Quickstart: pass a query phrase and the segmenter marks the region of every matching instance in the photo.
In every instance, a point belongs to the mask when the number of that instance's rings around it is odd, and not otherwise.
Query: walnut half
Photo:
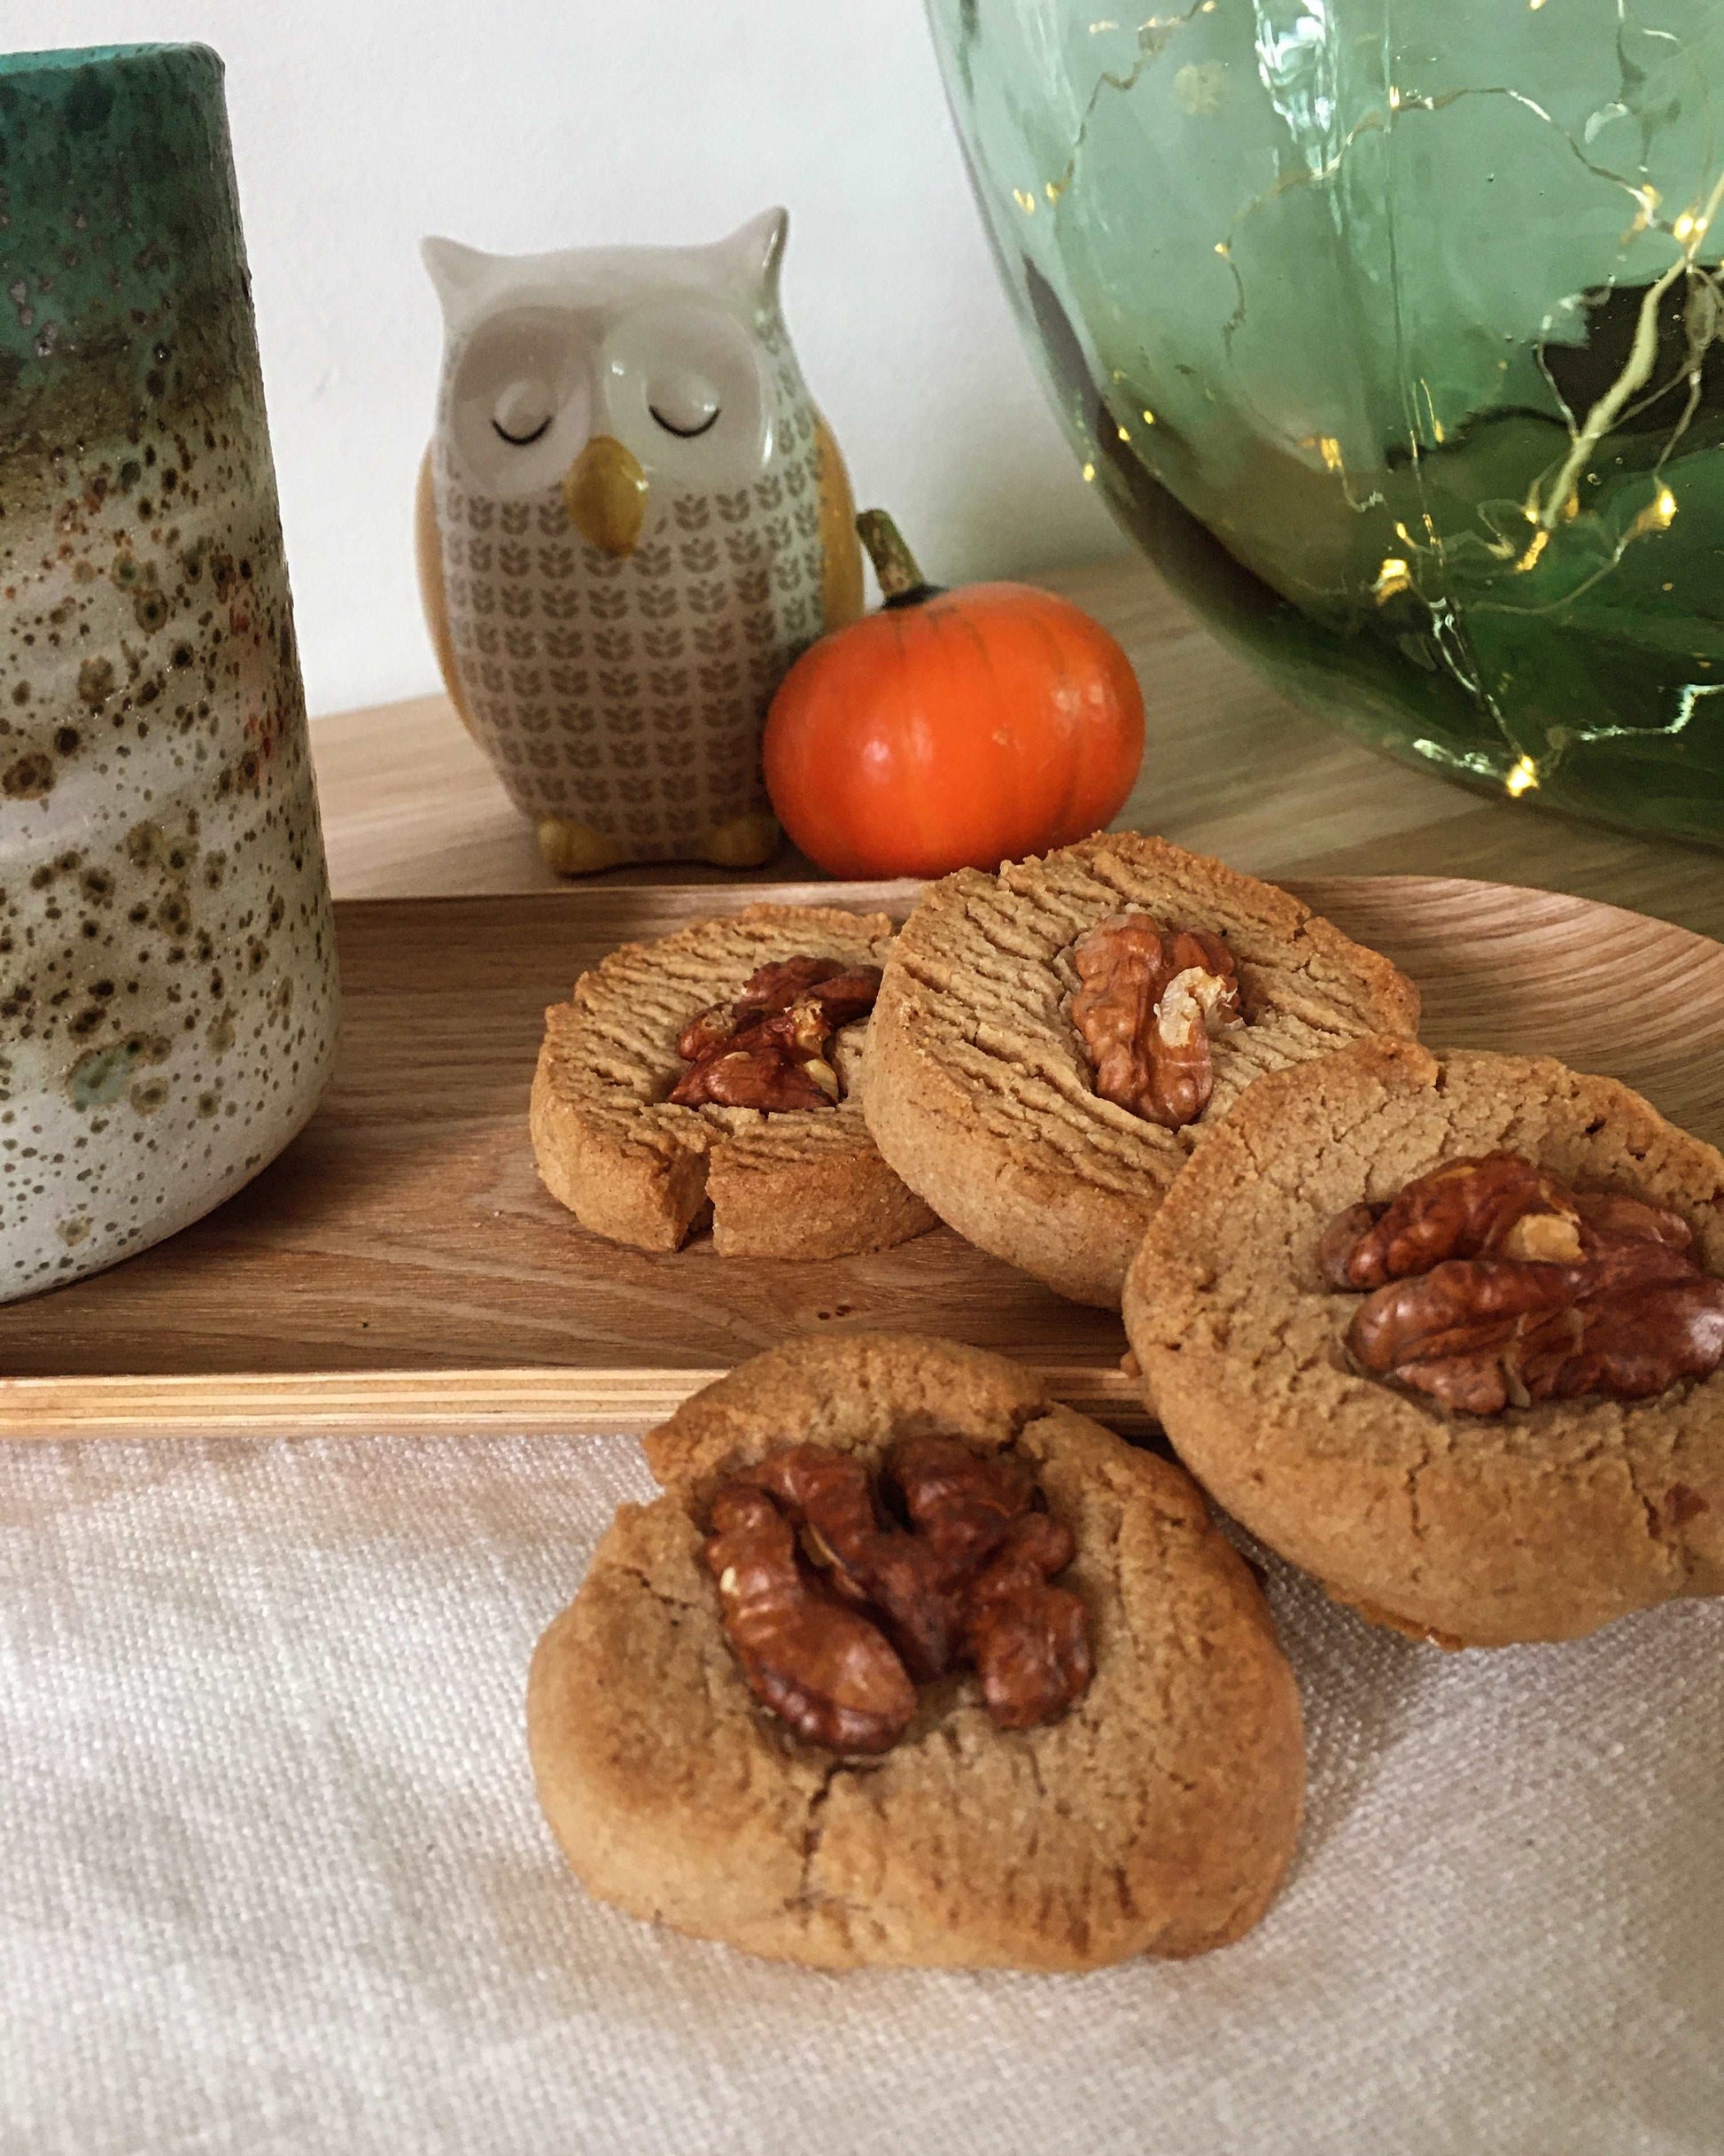
[[[1097,1094],[1152,1123],[1174,1130],[1196,1120],[1208,1102],[1215,1084],[1210,1037],[1241,1022],[1239,980],[1231,954],[1220,937],[1203,930],[1165,930],[1147,914],[1130,912],[1103,921],[1077,941],[1071,955],[1083,985],[1072,1000],[1070,1015],[1093,1067]]]
[[[1682,1379],[1705,1378],[1724,1364],[1724,1286],[1690,1256],[1691,1232],[1679,1215],[1618,1192],[1581,1193],[1517,1156],[1504,1152],[1451,1162],[1408,1185],[1386,1208],[1353,1207],[1331,1224],[1319,1244],[1318,1266],[1336,1287],[1368,1290],[1347,1327],[1347,1344],[1356,1365],[1469,1414],[1488,1415],[1546,1399],[1596,1395],[1624,1400],[1655,1397]]]
[[[667,1096],[674,1105],[746,1107],[765,1112],[829,1108],[840,1100],[840,1081],[827,1053],[835,1031],[870,1013],[880,988],[881,969],[802,954],[757,968],[732,1004],[710,1006],[687,1024],[678,1039],[678,1055],[689,1065]]]
[[[1016,1460],[977,1456],[957,1439],[930,1435],[901,1443],[886,1467],[909,1525],[881,1517],[866,1467],[855,1457],[815,1445],[794,1444],[721,1484],[713,1498],[706,1562],[718,1582],[724,1624],[755,1695],[804,1740],[865,1753],[889,1748],[910,1720],[905,1693],[967,1665],[977,1670],[987,1710],[998,1728],[1024,1730],[1056,1717],[1089,1685],[1092,1666],[1085,1606],[1075,1592],[1052,1582],[1076,1554],[1072,1531],[1038,1506],[1034,1476]]]

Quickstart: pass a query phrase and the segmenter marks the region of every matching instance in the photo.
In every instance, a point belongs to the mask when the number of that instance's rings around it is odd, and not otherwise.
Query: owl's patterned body
[[[779,315],[775,280],[784,225],[780,213],[711,249],[611,251],[510,261],[427,246],[452,321],[428,486],[422,490],[421,564],[428,611],[453,697],[558,869],[706,856],[738,867],[765,858],[778,840],[760,776],[760,735],[772,694],[794,658],[828,627],[860,610],[860,575],[842,463],[809,398]]]

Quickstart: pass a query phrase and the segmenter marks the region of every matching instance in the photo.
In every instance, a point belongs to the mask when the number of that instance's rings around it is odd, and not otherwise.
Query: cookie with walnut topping
[[[891,1247],[936,1225],[934,1214],[882,1160],[866,1129],[858,1096],[874,981],[858,994],[858,978],[882,965],[895,934],[888,916],[757,903],[731,916],[695,923],[654,943],[624,945],[579,979],[569,1001],[550,1008],[530,1101],[530,1132],[541,1180],[586,1229],[650,1250],[675,1250],[709,1218],[719,1255],[819,1259]]]
[[[1411,1037],[1418,1021],[1418,992],[1386,958],[1353,942],[1286,892],[1151,836],[1112,833],[1003,868],[996,877],[967,868],[931,887],[907,922],[888,961],[871,1036],[867,1123],[885,1160],[959,1233],[1076,1301],[1116,1307],[1129,1258],[1200,1136],[1224,1116],[1255,1077],[1373,1033]]]
[[[1453,1646],[1576,1638],[1638,1607],[1724,1589],[1724,1157],[1615,1080],[1575,1073],[1553,1060],[1373,1041],[1264,1078],[1199,1151],[1147,1234],[1127,1279],[1123,1316],[1148,1399],[1182,1458],[1213,1496],[1265,1543],[1378,1621]]]
[[[1047,1398],[1032,1374],[1002,1358],[937,1339],[879,1334],[802,1340],[760,1355],[695,1396],[647,1444],[662,1497],[621,1509],[573,1602],[540,1641],[530,1679],[527,1723],[540,1797],[570,1863],[592,1892],[636,1915],[769,1957],[835,1969],[869,1964],[1085,1970],[1141,1953],[1189,1956],[1236,1939],[1262,1916],[1290,1861],[1301,1811],[1303,1755],[1297,1692],[1260,1590],[1184,1472]],[[974,1459],[977,1488],[1037,1492],[1028,1518],[1052,1541],[1056,1595],[1079,1606],[1088,1664],[1052,1696],[1026,1701],[1014,1663],[1001,1691],[960,1661],[914,1686],[874,1685],[889,1728],[828,1720],[829,1749],[761,1696],[727,1628],[727,1599],[745,1590],[742,1491],[764,1517],[763,1483],[780,1493],[826,1459],[839,1483],[905,1454],[951,1481],[951,1441]],[[810,1579],[854,1632],[851,1586]],[[1069,1607],[1050,1613],[1069,1649]],[[804,1691],[841,1681],[814,1669]],[[849,1679],[874,1682],[851,1659]]]

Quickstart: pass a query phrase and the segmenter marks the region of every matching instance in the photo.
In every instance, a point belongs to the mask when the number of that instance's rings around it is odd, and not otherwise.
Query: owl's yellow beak
[[[632,554],[639,541],[646,513],[649,483],[638,460],[625,446],[610,436],[593,437],[564,477],[561,486],[571,522],[587,541],[606,553],[621,558]]]

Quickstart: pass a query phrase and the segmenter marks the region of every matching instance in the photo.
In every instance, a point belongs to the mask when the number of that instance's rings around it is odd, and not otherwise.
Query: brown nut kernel
[[[1517,1386],[1523,1355],[1551,1319],[1565,1320],[1573,1310],[1573,1288],[1565,1268],[1494,1260],[1449,1260],[1418,1276],[1391,1281],[1365,1297],[1347,1332],[1347,1345],[1361,1367],[1432,1395],[1444,1405],[1475,1415],[1495,1413],[1510,1404],[1527,1405],[1524,1380]]]
[[[865,1469],[858,1460],[816,1446],[798,1446],[773,1456],[755,1471],[755,1477],[805,1524],[818,1541],[813,1553],[830,1553],[835,1586],[847,1598],[873,1604],[910,1671],[920,1682],[943,1676],[952,1666],[962,1640],[965,1584],[975,1568],[1003,1539],[1011,1520],[1028,1507],[1034,1489],[1030,1478],[1009,1462],[982,1459],[954,1440],[929,1436],[899,1446],[891,1465],[915,1531],[880,1524]]]
[[[685,1025],[677,1042],[679,1056],[690,1064],[667,1096],[672,1105],[747,1107],[768,1113],[835,1106],[842,1088],[827,1053],[834,1032],[869,1013],[878,992],[881,971],[874,966],[845,967],[841,961],[801,955],[757,968],[732,1004],[709,1007]]]
[[[967,1569],[992,1552],[1005,1537],[1013,1522],[1029,1510],[1035,1496],[1034,1477],[1022,1464],[999,1456],[983,1459],[953,1438],[929,1436],[905,1440],[895,1449],[890,1464],[892,1477],[902,1493],[911,1523],[928,1542],[940,1561],[954,1570]]]
[[[875,1544],[866,1578],[912,1673],[928,1679],[945,1674],[961,1657],[969,1584],[977,1566],[998,1546],[1016,1517],[1027,1510],[1035,1494],[1032,1476],[1011,1461],[976,1456],[955,1439],[927,1436],[899,1444],[889,1463],[889,1472],[904,1499],[912,1532],[888,1532]]]
[[[1549,1376],[1538,1363],[1528,1361],[1526,1382],[1533,1398],[1599,1392],[1623,1400],[1653,1397],[1681,1379],[1708,1376],[1724,1362],[1724,1283],[1697,1272],[1689,1278],[1615,1289],[1612,1299],[1581,1304],[1584,1328],[1577,1343]]]
[[[1164,930],[1150,915],[1133,912],[1104,921],[1077,941],[1071,954],[1083,985],[1071,1002],[1071,1018],[1092,1063],[1096,1094],[1146,1120],[1173,1130],[1197,1119],[1211,1097],[1214,1081],[1211,1036],[1241,1021],[1239,983],[1231,954],[1219,936],[1202,930]]]
[[[1517,1254],[1501,1251],[1502,1240],[1530,1215],[1557,1214],[1573,1222],[1580,1218],[1574,1195],[1555,1177],[1544,1173],[1517,1155],[1501,1153],[1452,1161],[1407,1185],[1395,1199],[1373,1218],[1368,1209],[1356,1206],[1331,1226],[1330,1235],[1340,1235],[1343,1223],[1363,1214],[1367,1223],[1349,1253],[1324,1268],[1335,1284],[1357,1289],[1378,1288],[1388,1280],[1422,1273],[1441,1261]]]
[[[673,1104],[690,1107],[706,1104],[754,1109],[765,1112],[832,1107],[834,1099],[806,1062],[776,1041],[762,1041],[733,1048],[694,1067],[677,1083],[667,1098]]]
[[[842,961],[804,954],[762,965],[747,979],[734,1001],[734,1008],[738,1023],[745,1024],[783,1010],[804,997],[812,988],[844,971]]]
[[[1330,1222],[1320,1239],[1317,1252],[1318,1270],[1327,1283],[1343,1290],[1355,1286],[1349,1272],[1355,1251],[1370,1233],[1381,1210],[1362,1203],[1348,1208]]]
[[[848,968],[826,977],[814,986],[810,999],[819,1007],[829,1031],[835,1031],[866,1016],[872,1011],[881,985],[881,969],[870,965]]]
[[[1051,1576],[1069,1563],[1075,1553],[1071,1531],[1044,1514],[1030,1513],[1013,1522],[1004,1545],[974,1580],[967,1599],[967,1648],[981,1678],[985,1703],[997,1727],[1021,1730],[1052,1719],[1080,1696],[1091,1680],[1092,1666],[1084,1607],[1075,1592],[1050,1584]]]
[[[739,1485],[719,1491],[711,1506],[712,1533],[703,1556],[718,1585],[724,1626],[755,1695],[804,1740],[842,1752],[876,1754],[889,1748],[914,1715],[917,1694],[900,1661],[877,1626],[823,1592],[798,1562],[793,1529],[765,1491]]]
[[[929,1681],[969,1662],[981,1675],[984,1704],[998,1727],[1025,1729],[1063,1711],[1088,1684],[1091,1673],[1086,1612],[1079,1597],[1048,1582],[1071,1561],[1076,1546],[1069,1529],[1034,1506],[1037,1494],[1032,1473],[1019,1461],[976,1455],[957,1439],[930,1436],[901,1443],[887,1464],[911,1526],[881,1521],[866,1467],[856,1458],[809,1444],[785,1448],[722,1486],[711,1507],[714,1524],[745,1523],[775,1565],[773,1607],[788,1610],[787,1577],[830,1612],[857,1618],[888,1643],[907,1680]],[[807,1737],[820,1723],[809,1702],[829,1698],[831,1685],[796,1660],[797,1641],[782,1624],[763,1652],[740,1637],[726,1601],[726,1623],[756,1693]],[[723,1571],[722,1534],[708,1545],[708,1560],[732,1599],[748,1584],[738,1570]],[[792,1522],[800,1525],[805,1558],[819,1569],[815,1581],[798,1568]],[[803,1645],[812,1657],[819,1641],[812,1634]]]
[[[866,1467],[857,1459],[824,1447],[804,1444],[773,1453],[749,1472],[749,1479],[770,1492],[792,1519],[802,1522],[809,1552],[838,1592],[857,1604],[868,1601],[868,1587],[854,1566],[862,1566],[879,1526]]]
[[[1330,1225],[1319,1246],[1319,1266],[1338,1286],[1374,1288],[1356,1310],[1346,1338],[1359,1367],[1394,1380],[1459,1412],[1487,1415],[1546,1399],[1598,1394],[1623,1400],[1652,1397],[1684,1378],[1706,1376],[1724,1363],[1724,1283],[1704,1272],[1688,1253],[1692,1234],[1679,1216],[1620,1193],[1580,1193],[1511,1154],[1454,1162],[1409,1185],[1380,1213],[1355,1206]]]
[[[677,1053],[682,1060],[696,1066],[730,1049],[739,1028],[732,1007],[720,1005],[704,1008],[683,1028],[677,1043]]]
[[[1692,1231],[1681,1216],[1619,1192],[1577,1193],[1574,1201],[1582,1221],[1596,1238],[1655,1241],[1679,1251],[1687,1251],[1692,1243]]]

